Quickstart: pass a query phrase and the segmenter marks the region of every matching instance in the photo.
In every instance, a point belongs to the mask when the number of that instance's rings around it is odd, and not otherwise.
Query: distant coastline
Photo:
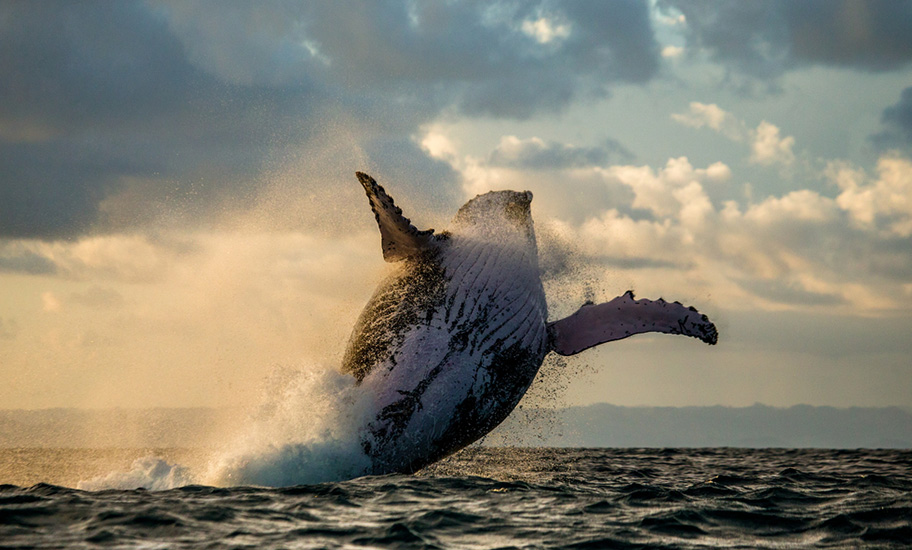
[[[846,408],[800,405],[784,408],[756,405],[745,407],[624,407],[602,403],[551,410],[524,408],[517,411],[500,427],[483,441],[484,445],[499,446],[597,447],[689,447],[874,448],[912,448],[912,412],[898,407],[868,408],[856,407]],[[242,411],[207,408],[107,409],[55,408],[32,410],[0,410],[0,448],[32,447],[47,448],[92,448],[189,447],[212,446],[224,443],[244,420]]]

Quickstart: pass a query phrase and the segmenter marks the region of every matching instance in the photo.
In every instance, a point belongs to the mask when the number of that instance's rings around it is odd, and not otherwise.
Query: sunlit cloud
[[[661,53],[662,57],[668,59],[674,59],[682,56],[684,52],[684,48],[679,46],[669,45],[662,48]]]
[[[690,102],[688,113],[676,113],[671,115],[672,119],[684,125],[697,128],[707,127],[720,133],[733,140],[739,141],[745,139],[748,132],[745,125],[733,115],[714,104],[706,104],[698,102]]]
[[[521,26],[522,32],[533,38],[541,44],[547,44],[553,41],[567,38],[571,34],[570,26],[564,23],[556,23],[550,19],[545,17],[541,17],[535,20],[524,20]]]
[[[897,154],[891,154],[878,159],[876,178],[869,176],[862,170],[846,163],[834,162],[830,163],[826,170],[827,177],[842,191],[836,199],[839,207],[848,212],[854,224],[863,228],[872,229],[881,224],[890,232],[900,237],[909,237],[912,233],[912,161]]]
[[[752,134],[751,153],[750,160],[755,163],[767,165],[777,163],[788,165],[795,161],[795,156],[792,150],[795,142],[792,136],[780,137],[780,128],[763,120]]]
[[[880,159],[877,179],[836,162],[826,170],[841,192],[828,196],[812,189],[799,189],[740,205],[734,201],[713,199],[739,175],[721,161],[697,168],[685,157],[671,158],[661,167],[590,162],[567,165],[562,157],[551,158],[550,179],[537,179],[532,168],[517,162],[506,167],[504,159],[546,150],[574,151],[571,145],[550,144],[540,138],[504,136],[489,159],[455,156],[451,148],[447,156],[462,176],[467,192],[485,188],[530,187],[548,202],[538,208],[560,220],[563,202],[572,201],[572,196],[558,191],[584,184],[593,174],[621,200],[615,207],[589,214],[585,219],[560,224],[563,242],[571,243],[595,265],[606,262],[647,286],[665,293],[663,280],[687,281],[694,289],[714,287],[713,293],[742,308],[814,310],[827,309],[870,315],[886,314],[912,307],[900,280],[879,269],[887,257],[911,270],[910,259],[881,235],[872,223],[876,217],[896,236],[909,237],[903,232],[912,217],[903,200],[888,200],[908,193],[909,159],[890,155]],[[768,164],[793,162],[792,138],[782,138],[774,125],[764,122],[757,131],[748,131],[759,149],[752,161]],[[718,108],[697,109],[706,124],[721,128],[726,121],[740,121]],[[843,243],[842,248],[821,247],[817,239],[824,233]],[[617,189],[630,189],[629,199]]]
[[[707,127],[735,141],[748,141],[750,145],[750,162],[765,165],[779,164],[790,165],[796,160],[793,150],[795,139],[791,136],[781,137],[780,128],[764,120],[754,129],[749,129],[745,122],[714,104],[706,104],[698,102],[690,102],[688,113],[672,113],[671,118],[678,123],[695,128]]]

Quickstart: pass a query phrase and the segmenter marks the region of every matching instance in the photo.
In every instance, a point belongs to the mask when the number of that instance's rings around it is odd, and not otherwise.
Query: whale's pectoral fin
[[[410,257],[435,246],[437,240],[433,233],[434,229],[424,230],[419,230],[411,224],[410,220],[402,215],[401,209],[395,205],[393,200],[377,182],[370,176],[361,172],[356,172],[356,176],[364,188],[369,200],[381,233],[383,257],[388,262],[394,262]]]
[[[548,325],[552,351],[562,355],[572,355],[599,344],[646,332],[658,332],[690,336],[712,345],[717,343],[718,333],[712,321],[692,307],[686,307],[677,302],[670,303],[661,299],[654,301],[645,299],[635,300],[631,290],[623,295],[603,304],[585,304],[576,313]]]

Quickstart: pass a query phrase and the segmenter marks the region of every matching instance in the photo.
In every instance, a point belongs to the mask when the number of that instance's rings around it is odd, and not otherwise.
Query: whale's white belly
[[[436,304],[401,335],[401,342],[389,357],[373,367],[363,381],[364,389],[374,394],[378,413],[365,439],[365,446],[378,468],[412,469],[439,458],[478,439],[503,420],[516,405],[533,379],[547,350],[547,309],[534,249],[514,243],[484,243],[468,238],[453,237],[438,259],[443,285]]]

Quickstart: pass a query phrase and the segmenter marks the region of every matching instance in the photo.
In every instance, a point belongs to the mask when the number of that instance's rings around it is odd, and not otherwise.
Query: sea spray
[[[269,379],[263,401],[256,412],[234,441],[217,454],[201,482],[210,485],[240,485],[285,486],[351,479],[365,472],[369,465],[369,459],[361,450],[360,431],[374,412],[373,397],[354,384],[354,378],[331,368],[316,367],[301,369],[277,367]]]
[[[149,455],[135,460],[127,472],[113,472],[88,480],[77,482],[77,489],[92,491],[111,489],[129,490],[139,488],[150,490],[165,490],[187,485],[193,483],[193,478],[189,469],[178,464],[173,464],[154,456]]]
[[[212,456],[203,471],[192,471],[188,467],[150,455],[137,459],[128,471],[116,471],[88,480],[80,481],[76,487],[83,490],[134,489],[165,490],[193,484],[220,486],[254,485],[259,486],[285,486],[351,479],[364,473],[369,467],[369,459],[361,450],[360,433],[374,412],[373,397],[355,384],[354,378],[329,367],[312,365],[302,368],[276,367],[267,380],[260,404]]]

